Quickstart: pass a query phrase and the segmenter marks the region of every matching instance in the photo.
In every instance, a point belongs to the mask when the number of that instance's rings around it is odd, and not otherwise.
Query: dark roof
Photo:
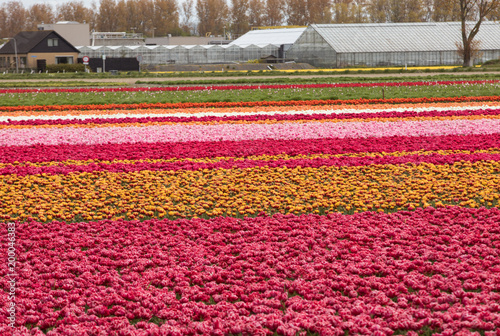
[[[17,53],[22,54],[27,54],[39,44],[51,35],[56,35],[56,37],[62,40],[74,50],[74,51],[79,53],[79,51],[60,35],[56,32],[52,30],[45,30],[43,31],[23,31],[14,36],[17,48]],[[0,50],[0,54],[15,54],[14,40],[10,39]]]

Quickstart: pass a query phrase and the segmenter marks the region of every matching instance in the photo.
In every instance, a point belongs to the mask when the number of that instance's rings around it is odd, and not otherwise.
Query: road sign
[[[139,63],[142,62],[143,56],[142,55],[138,55],[137,58],[136,58]]]
[[[88,65],[89,63],[89,57],[87,56],[85,56],[82,58],[83,62],[84,65]]]

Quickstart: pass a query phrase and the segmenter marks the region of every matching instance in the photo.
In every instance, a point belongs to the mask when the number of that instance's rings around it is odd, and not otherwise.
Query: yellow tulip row
[[[474,163],[462,161],[451,165],[436,165],[431,163],[392,165],[391,164],[347,167],[325,166],[317,168],[303,167],[289,168],[284,166],[276,168],[256,167],[241,169],[208,169],[189,171],[142,171],[127,173],[100,171],[89,173],[71,173],[67,175],[51,175],[47,174],[22,176],[6,175],[0,191],[0,218],[24,220],[30,217],[43,222],[52,220],[81,221],[112,219],[182,218],[224,216],[251,216],[263,211],[267,213],[313,213],[379,211],[389,212],[420,207],[454,205],[470,207],[497,206],[500,195],[500,161],[481,161]]]

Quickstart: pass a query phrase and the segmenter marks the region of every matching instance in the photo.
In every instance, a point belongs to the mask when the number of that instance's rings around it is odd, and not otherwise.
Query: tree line
[[[225,33],[234,39],[256,26],[306,25],[314,23],[369,23],[398,22],[461,21],[461,2],[489,2],[482,0],[226,0],[147,0],[99,0],[87,8],[82,1],[72,0],[59,4],[55,8],[46,3],[38,3],[26,8],[21,1],[14,0],[0,5],[0,37],[10,37],[22,30],[37,30],[37,24],[61,21],[73,21],[89,23],[91,30],[103,32],[121,31],[142,33],[146,36],[187,35],[221,35]],[[489,12],[486,18],[495,20],[500,17],[500,12],[496,9]],[[478,15],[478,6],[467,11],[468,18],[473,19]]]

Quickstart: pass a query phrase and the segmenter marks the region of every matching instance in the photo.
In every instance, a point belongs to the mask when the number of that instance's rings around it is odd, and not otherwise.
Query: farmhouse
[[[17,66],[20,70],[26,68],[43,70],[47,64],[72,64],[77,62],[79,51],[58,33],[54,31],[49,30],[47,31],[24,31],[19,33],[11,39],[4,46],[0,48],[0,68],[16,68],[16,54],[18,59]]]
[[[308,63],[318,67],[325,67],[340,68],[352,66],[419,66],[442,65],[457,65],[462,63],[457,46],[461,44],[461,22],[427,22],[426,23],[332,24],[311,24],[288,50],[286,57],[296,61]],[[500,24],[493,22],[483,22],[475,39],[479,42],[479,52],[475,58],[475,63],[500,58]]]

